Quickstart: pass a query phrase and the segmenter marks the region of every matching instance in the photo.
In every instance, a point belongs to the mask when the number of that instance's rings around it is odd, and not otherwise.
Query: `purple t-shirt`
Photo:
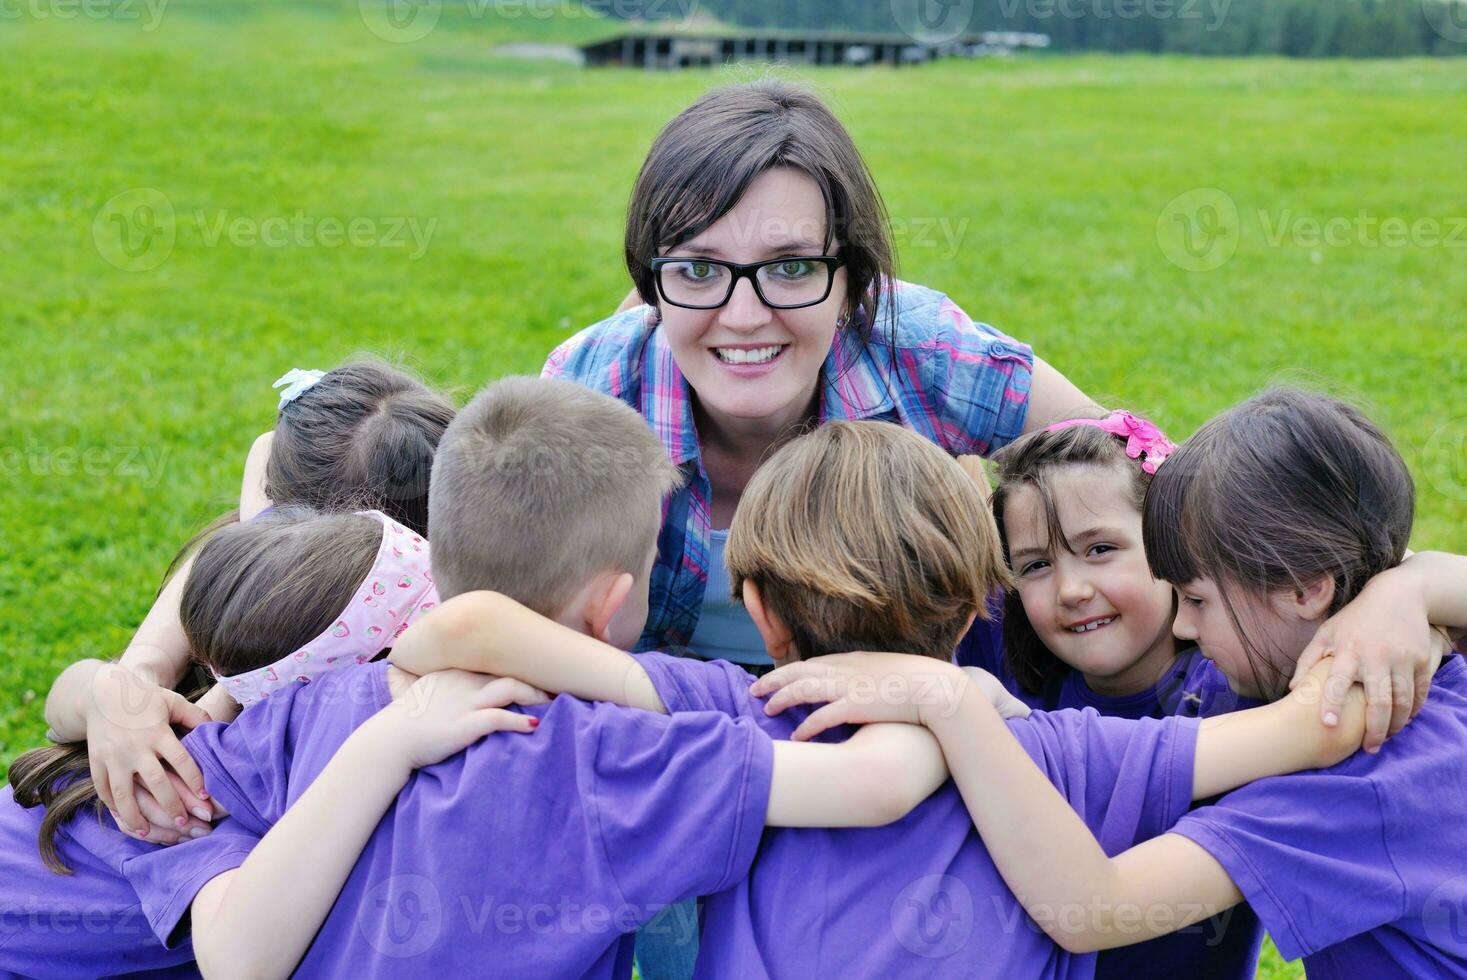
[[[494,734],[452,758],[417,771],[378,825],[298,970],[304,976],[392,977],[514,976],[532,972],[553,977],[618,977],[630,974],[631,942],[622,939],[669,903],[728,887],[745,876],[762,832],[772,777],[772,742],[756,725],[710,713],[670,717],[561,697],[548,705],[522,709],[542,719],[535,734]],[[385,662],[343,668],[313,682],[276,693],[228,726],[203,725],[184,740],[215,795],[237,821],[261,836],[311,783],[355,728],[390,701]],[[166,934],[196,892],[192,867],[210,858],[212,836],[155,853],[132,875],[146,906],[158,911],[153,924]]]
[[[1195,647],[1185,650],[1158,683],[1136,694],[1114,698],[1093,692],[1079,671],[1069,670],[1038,695],[1022,691],[1009,669],[1003,646],[1003,603],[1000,596],[989,604],[993,619],[976,621],[959,645],[955,660],[965,666],[978,666],[995,674],[1014,695],[1036,709],[1092,708],[1104,716],[1121,718],[1210,717],[1257,706],[1260,702],[1233,692],[1225,675]],[[1250,980],[1255,976],[1264,931],[1258,917],[1245,903],[1169,935],[1099,953],[1095,980],[1127,980],[1138,975],[1181,976],[1210,980]]]
[[[59,854],[74,874],[62,876],[45,867],[36,844],[44,808],[21,808],[7,785],[0,796],[0,977],[88,978],[145,972],[154,977],[198,977],[187,942],[169,950],[151,932],[139,899],[124,871],[138,857],[158,850],[158,846],[140,842],[120,832],[105,810],[99,818],[87,809],[62,827],[56,838]]]
[[[1091,977],[1096,957],[1067,954],[1030,920],[996,869],[955,787],[950,782],[902,820],[883,828],[830,830],[768,829],[749,878],[705,900],[705,925],[697,972],[700,977],[922,976],[927,977]],[[1180,718],[1136,722],[1104,718],[1091,711],[1061,711],[1010,722],[1011,732],[1096,834],[1107,853],[1114,854],[1165,831],[1185,813],[1190,802],[1197,722]],[[647,654],[639,658],[670,711],[718,711],[753,720],[775,737],[786,738],[808,711],[794,708],[770,719],[747,691],[751,679],[737,666]]]
[[[1264,923],[1285,959],[1303,957],[1310,980],[1338,977],[1467,977],[1467,742],[1467,662],[1455,655],[1437,670],[1426,705],[1403,732],[1388,740],[1377,755],[1361,753],[1330,769],[1260,780],[1186,816],[1174,830],[1198,843],[1222,864]]]

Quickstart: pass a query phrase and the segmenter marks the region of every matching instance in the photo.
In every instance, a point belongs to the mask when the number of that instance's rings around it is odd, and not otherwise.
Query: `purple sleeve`
[[[1173,830],[1199,844],[1221,864],[1260,918],[1286,960],[1308,955],[1342,940],[1401,918],[1407,910],[1407,892],[1386,842],[1389,835],[1385,807],[1374,779],[1325,771],[1263,779],[1223,797],[1217,804],[1197,809],[1183,819]]]
[[[600,716],[594,753],[588,753],[593,769],[587,816],[601,841],[611,874],[624,901],[635,907],[657,906],[726,889],[747,875],[762,835],[771,789],[774,743],[749,720],[732,720],[713,712],[692,712],[671,717],[631,711],[615,711]]]
[[[734,717],[751,717],[758,703],[748,693],[755,679],[741,667],[723,660],[706,661],[657,653],[636,654],[637,659],[647,673],[656,691],[671,714],[693,711],[713,711]]]
[[[242,825],[263,834],[285,808],[288,789],[288,761],[282,747],[286,742],[289,713],[280,711],[268,700],[245,711],[232,724],[209,723],[198,727],[184,738],[183,743],[200,769],[207,789],[223,808]]]
[[[173,934],[199,892],[210,880],[241,865],[259,840],[259,836],[231,818],[223,818],[206,837],[158,849],[128,860],[121,869],[137,895],[150,928],[164,947],[174,948],[182,939]]]
[[[1092,830],[1107,854],[1112,855],[1167,831],[1190,808],[1199,721],[1179,717],[1134,720],[1101,716],[1093,709],[1036,712],[1028,718],[1009,722],[1011,732]]]

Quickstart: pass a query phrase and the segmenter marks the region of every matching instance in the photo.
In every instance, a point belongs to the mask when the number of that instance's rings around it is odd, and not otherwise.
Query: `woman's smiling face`
[[[846,271],[838,268],[828,297],[819,304],[798,309],[771,309],[758,298],[752,280],[740,279],[726,305],[713,310],[693,310],[660,302],[661,323],[677,364],[698,398],[700,408],[716,422],[772,422],[783,425],[800,419],[814,396],[822,366],[831,348],[846,289]],[[658,253],[663,256],[715,259],[740,265],[788,257],[827,255],[825,201],[818,184],[803,171],[774,167],[756,179],[733,208],[695,238]],[[832,254],[840,244],[829,244]]]

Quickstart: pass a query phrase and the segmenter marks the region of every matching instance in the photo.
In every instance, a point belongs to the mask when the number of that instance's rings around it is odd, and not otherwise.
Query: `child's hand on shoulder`
[[[973,682],[961,669],[950,663],[923,656],[889,653],[849,653],[828,655],[783,666],[756,681],[750,692],[757,697],[772,695],[765,707],[766,715],[777,715],[792,705],[824,703],[793,732],[791,740],[804,740],[837,725],[888,722],[922,724],[936,713],[956,710],[966,686]]]
[[[373,720],[392,729],[394,737],[388,742],[404,753],[404,762],[416,769],[442,761],[492,733],[502,731],[530,733],[538,726],[538,718],[504,709],[510,704],[527,705],[548,703],[548,694],[518,680],[456,670],[442,670],[423,675]]]
[[[118,663],[99,668],[91,681],[90,698],[85,707],[87,748],[94,788],[120,828],[136,837],[162,842],[211,819],[202,774],[174,732],[173,725],[191,729],[211,718],[173,690],[162,688]],[[149,816],[140,807],[139,799],[146,791]]]
[[[1405,564],[1378,575],[1354,599],[1322,624],[1297,663],[1292,685],[1297,685],[1319,662],[1329,662],[1334,678],[1317,705],[1326,726],[1342,714],[1342,699],[1355,683],[1363,684],[1367,705],[1365,750],[1377,752],[1386,739],[1399,733],[1426,702],[1432,678],[1451,647],[1429,623],[1423,592]]]

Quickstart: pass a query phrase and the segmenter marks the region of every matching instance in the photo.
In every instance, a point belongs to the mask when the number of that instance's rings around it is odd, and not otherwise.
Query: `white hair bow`
[[[292,369],[272,384],[272,388],[286,387],[280,394],[280,400],[278,408],[282,408],[315,384],[327,373],[319,370]]]

